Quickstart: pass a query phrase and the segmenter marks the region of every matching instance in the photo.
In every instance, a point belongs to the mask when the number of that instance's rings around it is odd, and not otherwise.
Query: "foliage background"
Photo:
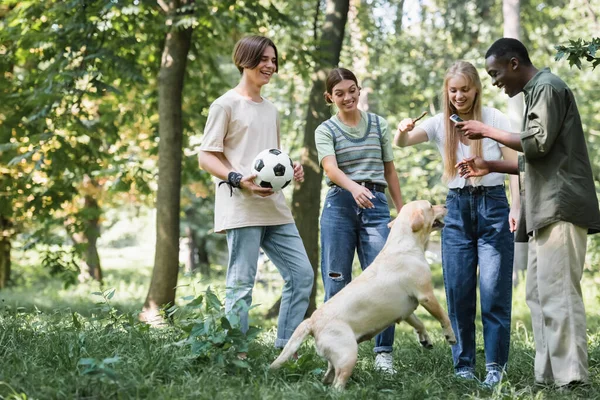
[[[172,326],[156,331],[136,322],[150,280],[156,230],[155,202],[158,146],[158,73],[167,27],[159,2],[145,0],[119,1],[68,0],[6,0],[0,3],[0,178],[0,265],[8,256],[12,263],[7,287],[1,289],[0,394],[7,398],[197,398],[247,396],[254,398],[356,397],[457,398],[461,397],[552,398],[564,396],[551,389],[532,386],[533,344],[522,284],[516,287],[513,308],[513,346],[507,383],[494,394],[450,379],[450,355],[434,323],[420,312],[436,339],[436,348],[428,354],[421,351],[407,328],[400,325],[395,353],[400,375],[392,380],[373,372],[370,344],[361,345],[361,359],[347,395],[333,394],[318,382],[324,365],[308,345],[301,360],[274,376],[265,369],[276,353],[271,348],[274,320],[263,317],[278,298],[282,281],[268,260],[260,268],[251,316],[264,330],[252,345],[249,366],[215,365],[194,357],[186,346],[177,346],[187,315],[177,315]],[[182,307],[210,287],[221,296],[227,255],[223,236],[212,234],[213,181],[197,167],[196,155],[211,102],[237,83],[240,75],[231,62],[231,48],[244,34],[257,33],[272,37],[279,49],[280,72],[263,92],[280,110],[283,148],[300,160],[311,81],[318,57],[318,39],[327,9],[327,1],[197,0],[177,22],[194,30],[186,71],[183,104],[184,128],[181,215],[181,250],[177,306]],[[459,58],[477,65],[482,78],[484,104],[506,110],[506,100],[485,75],[482,55],[495,39],[502,36],[502,2],[487,0],[351,0],[340,64],[356,72],[362,87],[361,107],[386,117],[392,127],[403,118],[439,110],[441,84],[446,69]],[[599,0],[520,1],[522,36],[536,67],[550,66],[576,93],[598,190],[600,186],[600,85],[591,46],[597,42]],[[428,199],[440,204],[445,198],[438,152],[431,144],[394,150],[404,199]],[[598,331],[600,238],[590,236],[583,283],[588,314],[592,386],[572,395],[598,399]],[[93,237],[92,227],[98,231],[97,248],[104,274],[103,284],[77,280],[82,262],[88,262],[86,240]],[[444,298],[437,248],[440,238],[434,236],[430,254],[438,298]],[[207,266],[199,273],[186,270],[191,240],[200,250],[191,257]],[[230,352],[214,353],[232,361]],[[566,55],[556,61],[557,50]],[[480,367],[485,364],[479,347]],[[284,193],[292,200],[292,188]]]

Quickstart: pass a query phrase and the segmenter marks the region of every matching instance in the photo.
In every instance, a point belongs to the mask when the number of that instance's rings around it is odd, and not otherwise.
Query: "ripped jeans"
[[[387,199],[384,193],[372,191],[375,197],[371,200],[375,207],[371,209],[363,209],[359,208],[350,192],[337,186],[329,188],[324,204],[320,221],[321,237],[321,269],[325,292],[325,302],[351,282],[352,265],[356,251],[362,270],[368,267],[383,248],[389,233],[390,214]],[[375,337],[374,353],[391,352],[393,346],[395,326],[391,325]]]

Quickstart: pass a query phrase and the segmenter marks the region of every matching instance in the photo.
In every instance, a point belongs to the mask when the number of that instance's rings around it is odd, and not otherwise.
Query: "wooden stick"
[[[423,112],[418,118],[414,119],[413,118],[413,123],[415,123],[421,119],[426,115],[427,115],[428,112],[427,111],[423,111]]]

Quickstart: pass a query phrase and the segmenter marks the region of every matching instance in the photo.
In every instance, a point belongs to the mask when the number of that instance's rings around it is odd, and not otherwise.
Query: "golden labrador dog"
[[[431,231],[443,227],[443,218],[447,212],[443,205],[432,206],[428,201],[415,201],[403,206],[399,215],[390,225],[391,231],[383,249],[370,266],[359,276],[314,312],[312,316],[300,324],[277,359],[271,364],[271,368],[278,368],[296,352],[309,333],[314,337],[318,354],[327,359],[329,364],[323,380],[325,384],[333,383],[334,388],[343,389],[352,372],[357,360],[358,343],[371,339],[392,323],[404,320],[414,327],[421,344],[430,348],[431,342],[423,324],[413,313],[419,304],[440,322],[446,340],[451,344],[456,344],[456,339],[447,314],[434,296],[430,269],[424,253]]]

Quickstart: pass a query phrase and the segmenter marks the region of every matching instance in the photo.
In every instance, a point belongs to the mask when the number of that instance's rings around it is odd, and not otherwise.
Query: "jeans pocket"
[[[450,190],[447,195],[446,198],[446,203],[452,202],[453,201],[458,198],[459,194],[454,191]]]
[[[340,193],[341,190],[343,190],[341,187],[334,185],[335,186],[331,186],[326,196],[326,198],[329,198],[335,196]]]
[[[388,205],[388,200],[386,194],[382,192],[374,191],[373,192],[374,194],[377,199],[383,203],[383,204]]]
[[[493,189],[486,192],[485,196],[491,200],[500,204],[508,206],[508,202],[504,188],[495,188],[497,189]]]

